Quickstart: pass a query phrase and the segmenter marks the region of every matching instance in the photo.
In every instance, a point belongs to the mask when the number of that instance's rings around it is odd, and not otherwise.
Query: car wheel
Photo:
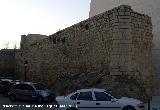
[[[122,109],[123,110],[137,110],[133,107],[131,106],[127,106]]]
[[[71,107],[71,108],[66,109],[68,110],[79,110],[77,108]]]
[[[37,100],[38,103],[42,103],[43,101],[43,97],[38,97]]]
[[[10,95],[9,97],[10,101],[14,102],[15,100],[16,102],[16,97],[14,95]]]

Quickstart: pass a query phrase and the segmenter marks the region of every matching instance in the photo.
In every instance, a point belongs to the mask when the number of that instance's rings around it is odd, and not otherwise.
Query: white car
[[[57,104],[59,105],[58,110],[144,110],[145,108],[144,104],[139,100],[131,98],[123,97],[119,99],[114,98],[114,97],[105,91],[105,89],[100,89],[93,88],[89,89],[85,89],[77,90],[77,91],[66,96],[60,96],[56,97]]]

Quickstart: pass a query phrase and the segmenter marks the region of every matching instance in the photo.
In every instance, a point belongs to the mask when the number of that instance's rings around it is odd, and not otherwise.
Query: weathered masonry
[[[95,16],[88,19],[58,32],[52,35],[46,37],[38,35],[41,38],[34,39],[34,42],[28,42],[28,36],[22,36],[21,46],[21,50],[16,53],[16,72],[21,74],[23,77],[24,69],[24,62],[27,61],[28,62],[27,73],[27,79],[36,82],[40,82],[53,89],[59,94],[64,94],[69,92],[75,89],[93,87],[104,88],[108,90],[112,90],[113,94],[120,96],[126,96],[144,99],[148,98],[152,93],[153,81],[153,70],[151,58],[152,37],[153,39],[152,30],[151,17],[133,11],[130,6],[123,5],[113,9]]]

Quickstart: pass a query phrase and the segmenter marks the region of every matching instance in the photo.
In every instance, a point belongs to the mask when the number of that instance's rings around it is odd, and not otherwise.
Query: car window
[[[18,84],[14,86],[13,89],[21,89],[21,84]]]
[[[26,90],[33,91],[34,91],[34,88],[31,86],[26,84],[25,86]]]
[[[25,84],[18,84],[14,86],[13,89],[27,90],[26,89],[26,88]]]
[[[79,96],[78,96],[77,100],[93,100],[92,96],[92,92],[80,92]]]
[[[20,89],[25,90],[27,90],[26,84],[21,84],[20,87]]]
[[[107,94],[103,92],[94,92],[96,100],[99,101],[111,101],[112,97]]]
[[[76,93],[69,98],[72,100],[76,100],[79,93]]]
[[[45,87],[41,86],[43,85],[38,84],[34,84],[35,88],[38,90],[45,90]]]

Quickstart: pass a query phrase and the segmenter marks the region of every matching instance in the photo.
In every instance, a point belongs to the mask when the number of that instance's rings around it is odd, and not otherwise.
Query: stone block
[[[119,72],[114,71],[110,72],[110,75],[116,76],[117,75],[122,75],[122,73],[120,72]]]
[[[121,16],[119,14],[118,19],[130,19],[132,17],[130,16],[123,16],[125,15]]]
[[[125,15],[125,12],[124,11],[120,11],[119,13],[118,11],[118,15],[123,16],[121,15]]]

